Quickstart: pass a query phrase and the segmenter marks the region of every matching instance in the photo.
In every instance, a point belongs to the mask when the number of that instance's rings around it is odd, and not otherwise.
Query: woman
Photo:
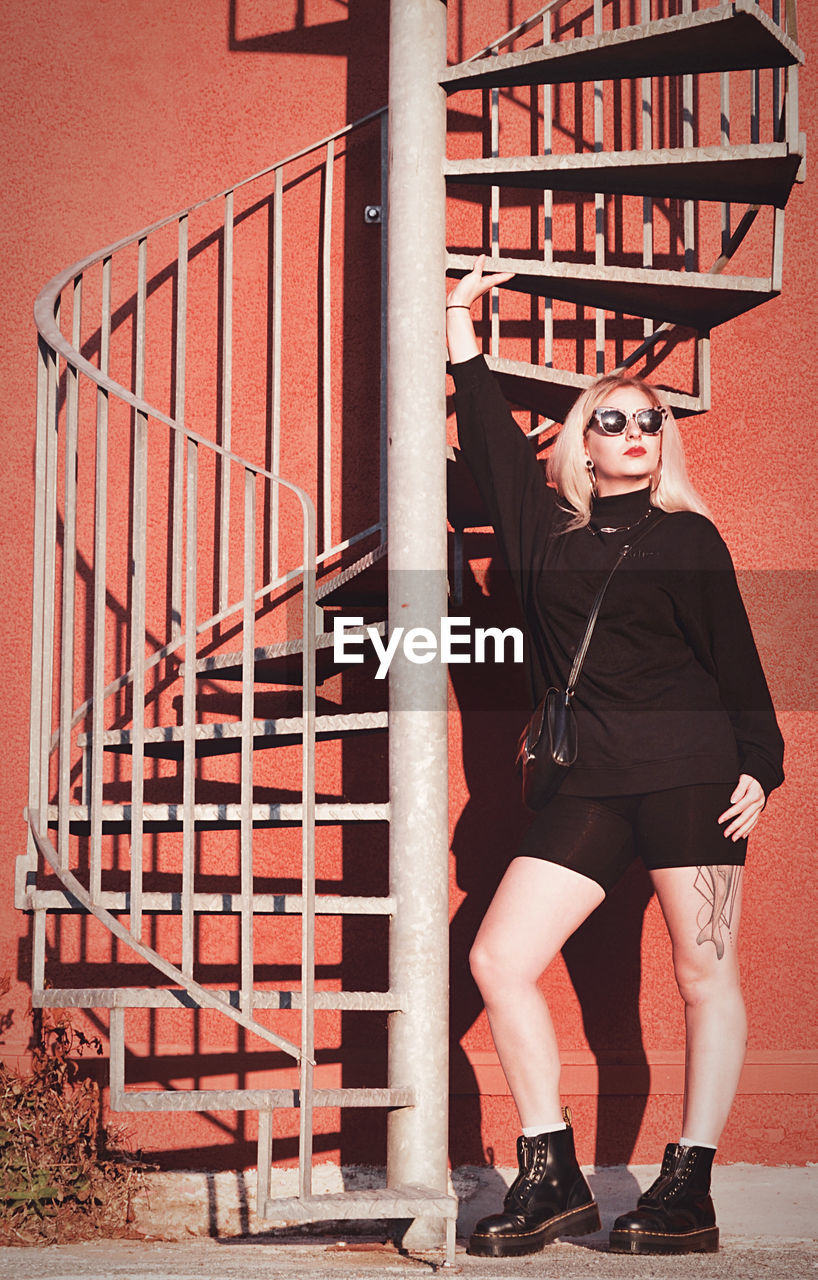
[[[511,275],[484,277],[482,256],[447,299],[447,334],[461,445],[483,495],[525,613],[533,706],[551,684],[564,685],[597,588],[624,543],[639,540],[610,583],[574,698],[580,754],[555,797],[535,816],[492,901],[471,951],[472,970],[484,1000],[495,1044],[520,1116],[519,1171],[502,1212],[476,1224],[469,1252],[497,1257],[534,1252],[558,1234],[577,1235],[599,1229],[598,1211],[576,1159],[569,1117],[560,1106],[558,1049],[549,1012],[537,985],[539,977],[637,854],[646,862],[672,941],[675,974],[686,1012],[686,1073],[682,1133],[666,1149],[660,1175],[632,1212],[616,1219],[610,1247],[631,1253],[716,1251],[719,1237],[709,1190],[713,1155],[737,1088],[746,1046],[746,1021],[736,951],[746,844],[771,790],[782,783],[783,744],[727,549],[686,475],[680,432],[656,390],[638,379],[606,377],[583,393],[567,417],[549,462],[550,488],[531,447],[515,424],[478,348],[469,311],[475,300]]]

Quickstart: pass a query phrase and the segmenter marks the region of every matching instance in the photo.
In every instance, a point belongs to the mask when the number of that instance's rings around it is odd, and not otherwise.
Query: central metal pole
[[[437,637],[447,611],[445,465],[445,187],[442,172],[446,135],[446,101],[437,81],[446,64],[446,9],[443,0],[391,0],[389,121],[387,351],[389,611],[390,627],[426,627]],[[410,662],[400,647],[390,669],[390,880],[396,906],[390,934],[390,984],[404,999],[403,1011],[390,1015],[389,1085],[413,1087],[417,1104],[389,1114],[387,1168],[389,1186],[419,1183],[445,1192],[448,1169],[448,830],[447,671],[437,656],[423,665]],[[444,1221],[430,1216],[415,1219],[403,1241],[414,1248],[438,1247],[445,1239]]]

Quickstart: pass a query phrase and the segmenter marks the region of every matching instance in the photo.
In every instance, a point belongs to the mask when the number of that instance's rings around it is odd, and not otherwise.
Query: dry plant
[[[123,1148],[123,1134],[101,1124],[100,1088],[94,1080],[80,1076],[76,1059],[90,1050],[102,1054],[102,1042],[74,1027],[68,1016],[45,1013],[36,1034],[30,1073],[24,1075],[0,1062],[0,1242],[6,1244],[37,1244],[134,1233],[129,1226],[132,1198],[141,1185],[145,1164]]]

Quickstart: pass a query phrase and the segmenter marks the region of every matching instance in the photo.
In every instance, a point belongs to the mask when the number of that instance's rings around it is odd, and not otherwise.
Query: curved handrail
[[[282,486],[295,494],[301,505],[306,527],[314,533],[316,522],[315,504],[305,490],[293,482],[275,474],[179,423],[101,372],[64,338],[55,321],[54,312],[56,293],[52,296],[51,287],[62,276],[54,278],[38,297],[35,307],[35,317],[41,338],[53,350],[59,352],[69,365],[90,378],[103,390],[113,395],[146,417],[163,423],[192,443],[201,446],[261,478]],[[257,589],[256,596],[260,597],[307,571],[306,562]],[[242,609],[244,602],[240,602],[196,624],[197,634]],[[163,647],[147,662],[151,667],[163,660],[185,643],[185,633]],[[103,690],[106,697],[126,685],[132,673],[128,670]],[[91,707],[93,699],[89,699],[76,709],[69,728],[73,728]],[[50,751],[54,750],[59,741],[60,733],[59,727],[52,736]],[[75,267],[62,281],[61,289],[74,278]],[[85,269],[82,264],[76,264],[77,269]],[[91,263],[102,259],[96,256]]]
[[[525,34],[535,26],[547,15],[558,11],[570,2],[567,0],[551,0],[548,3],[520,23],[468,58],[465,62],[471,62],[496,53],[502,48],[511,43],[517,38]]]
[[[62,291],[73,282],[77,282],[89,268],[110,260],[122,249],[144,242],[156,231],[185,219],[191,214],[270,174],[276,173],[295,161],[316,152],[368,123],[385,115],[389,108],[385,106],[363,116],[340,129],[210,196],[141,229],[76,262],[55,275],[41,289],[34,302],[34,324],[44,345],[77,373],[81,373],[99,388],[145,417],[162,423],[190,442],[272,484],[280,485],[294,493],[301,504],[305,520],[311,520],[313,532],[316,526],[316,506],[300,486],[192,430],[95,366],[62,332],[55,318]],[[255,591],[258,599],[306,572],[306,563],[278,576]],[[196,624],[197,635],[242,610],[242,602],[238,601]],[[146,661],[146,667],[153,667],[183,645],[186,636],[182,635],[162,647]],[[133,671],[127,670],[105,688],[103,696],[107,697],[129,683]],[[76,708],[69,727],[74,727],[91,706],[92,699]],[[51,752],[59,742],[60,728],[51,735]]]
[[[37,330],[49,346],[73,366],[80,369],[102,389],[110,391],[141,412],[146,413],[167,425],[177,425],[174,420],[109,378],[82,356],[65,338],[55,322],[56,304],[63,289],[91,267],[103,262],[124,248],[140,242],[156,231],[179,221],[194,212],[322,148],[386,113],[388,109],[385,105],[318,141],[210,196],[143,228],[80,260],[53,276],[40,290],[34,302],[34,317]],[[247,464],[259,474],[267,474],[253,464]],[[192,437],[199,443],[210,443],[201,438]]]
[[[178,222],[191,214],[268,175],[276,173],[295,161],[316,152],[386,113],[389,108],[385,106],[363,116],[340,129],[210,196],[141,229],[76,262],[53,276],[40,291],[34,302],[35,325],[43,343],[77,373],[81,373],[100,389],[144,416],[164,424],[189,441],[273,484],[279,485],[293,492],[301,504],[305,520],[310,520],[314,531],[316,520],[315,504],[300,486],[192,430],[95,366],[62,332],[56,320],[57,307],[63,290],[92,267],[105,262],[127,247],[145,241],[156,231]],[[301,565],[257,588],[256,598],[260,598],[302,574],[307,565]],[[239,601],[196,624],[196,634],[202,632],[240,611],[243,603]],[[185,644],[183,634],[163,646],[145,664],[151,668]],[[104,689],[104,698],[117,691],[133,678],[129,669]],[[70,728],[74,727],[90,708],[92,698],[75,709]],[[52,733],[50,751],[54,750],[60,739],[60,728]]]
[[[160,220],[71,265],[51,278],[38,294],[33,308],[40,353],[38,436],[49,437],[41,428],[59,422],[58,380],[60,359],[67,370],[66,399],[66,449],[76,448],[77,398],[80,379],[89,381],[99,392],[98,406],[116,402],[132,410],[142,431],[140,448],[147,451],[158,424],[170,429],[176,456],[194,459],[201,449],[223,469],[237,467],[244,477],[245,499],[244,588],[238,601],[220,592],[218,612],[203,621],[196,620],[196,581],[184,607],[185,629],[166,636],[168,641],[151,655],[131,656],[132,665],[110,684],[94,688],[93,696],[78,707],[62,702],[56,730],[51,734],[51,657],[43,654],[41,715],[32,718],[32,740],[36,742],[39,722],[39,747],[32,753],[33,793],[28,812],[30,841],[27,865],[17,867],[24,877],[36,864],[37,853],[51,869],[67,894],[99,919],[110,931],[158,971],[187,990],[200,1006],[214,1009],[293,1056],[301,1065],[301,1091],[307,1091],[308,1074],[314,1064],[311,1023],[314,981],[314,945],[315,709],[315,581],[318,562],[316,504],[305,488],[280,474],[275,451],[272,466],[262,466],[229,447],[230,440],[220,444],[185,425],[183,403],[177,398],[173,412],[164,412],[144,395],[145,279],[146,246],[153,232],[177,222],[180,227],[180,271],[182,265],[182,225],[194,211],[225,198],[232,215],[232,193],[270,173],[275,175],[277,194],[282,190],[281,171],[292,162],[326,147],[330,164],[335,141],[370,121],[384,117],[384,107],[208,198]],[[192,977],[192,863],[182,861],[182,967],[172,964],[142,940],[142,781],[134,782],[133,821],[139,834],[139,846],[131,858],[130,928],[100,904],[101,864],[100,845],[102,817],[99,762],[91,762],[95,799],[87,806],[92,832],[89,886],[83,885],[71,869],[68,859],[70,752],[70,731],[94,709],[95,723],[94,753],[101,751],[102,719],[97,705],[131,682],[140,699],[144,696],[144,673],[175,652],[184,652],[187,672],[195,666],[195,636],[244,611],[245,637],[242,653],[242,731],[241,810],[242,954],[241,1007],[236,1008],[197,983]],[[253,616],[256,600],[296,579],[301,579],[303,623],[303,718],[300,822],[302,835],[305,928],[302,961],[303,1012],[301,1048],[258,1023],[252,1015],[252,935],[252,764],[246,773],[244,753],[252,750],[253,662]],[[292,493],[300,506],[302,529],[301,564],[279,573],[277,554],[268,581],[257,588],[253,560],[256,497],[252,494],[258,480],[269,494],[282,489]],[[111,262],[122,249],[139,245],[140,263],[136,295],[136,362],[131,385],[125,386],[110,375],[103,350],[110,341],[110,273]],[[98,368],[83,354],[79,307],[84,273],[100,263],[103,269],[103,316],[102,343]],[[54,586],[55,502],[56,446],[48,445],[46,470],[50,516],[38,513],[38,544],[50,545],[49,571],[43,576],[42,595],[45,602],[49,572]],[[59,747],[60,753],[57,813],[59,840],[52,844],[46,829],[50,820],[47,760]],[[63,334],[58,321],[60,302],[74,283],[74,323],[70,339]],[[193,798],[185,799],[184,828],[185,848],[194,828]],[[185,771],[194,739],[187,736],[188,719],[185,710]],[[134,718],[134,741],[137,754],[144,732],[144,713],[139,732]],[[38,444],[38,468],[46,461],[45,444],[41,455]],[[323,549],[321,559],[347,544]],[[186,674],[184,700],[187,707],[188,678]],[[24,901],[29,896],[18,878]],[[51,605],[42,616],[52,619]],[[35,635],[38,625],[35,603]],[[71,658],[66,672],[70,680]],[[144,636],[144,605],[141,625]],[[32,707],[37,705],[33,688]],[[73,620],[73,604],[68,616]]]
[[[58,273],[45,284],[37,296],[34,306],[35,322],[41,334],[39,318],[42,314],[42,307],[51,302],[51,315],[53,321],[53,307],[62,289],[83,272],[132,244],[137,243],[157,230],[170,225],[215,201],[220,199],[322,148],[386,113],[389,107],[383,106],[334,132],[324,138],[229,186],[211,196],[205,198],[180,211],[167,216],[83,259]],[[59,351],[65,355],[65,350],[60,346]]]
[[[229,1003],[218,994],[202,986],[168,961],[159,953],[139,940],[110,912],[95,902],[71,871],[60,866],[59,856],[50,841],[43,836],[30,814],[28,820],[32,837],[38,850],[53,872],[61,881],[67,892],[114,935],[170,980],[177,983],[194,996],[201,1007],[212,1009],[229,1017],[239,1025],[273,1044],[300,1062],[304,1060],[315,1066],[314,1059],[302,1055],[301,1049]]]

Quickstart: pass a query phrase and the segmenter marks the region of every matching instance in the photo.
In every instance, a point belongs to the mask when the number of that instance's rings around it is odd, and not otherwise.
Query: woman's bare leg
[[[728,866],[652,870],[651,876],[670,933],[677,982],[685,1005],[686,1051],[685,1093],[682,1135],[702,1144],[717,1145],[736,1092],[746,1050],[747,1020],[741,989],[736,943],[741,910],[742,868]]]
[[[470,954],[471,969],[484,1000],[497,1052],[520,1116],[522,1126],[558,1123],[562,1120],[559,1091],[560,1061],[552,1021],[545,1001],[536,982],[558,953],[566,940],[604,899],[604,891],[594,880],[562,866],[531,857],[514,858],[495,895],[478,932]]]

